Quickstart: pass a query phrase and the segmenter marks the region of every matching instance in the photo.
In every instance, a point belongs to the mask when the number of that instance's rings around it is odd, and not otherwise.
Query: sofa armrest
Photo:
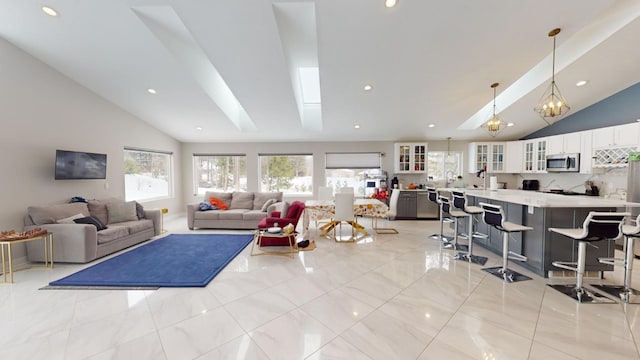
[[[42,225],[33,225],[25,226],[25,230],[30,230],[36,228],[40,228],[45,229],[53,234],[54,257],[54,261],[65,262],[86,262],[95,259],[97,255],[97,231],[95,226],[90,224],[46,224]],[[29,261],[44,261],[44,254],[43,243],[39,241],[27,242],[27,253]]]
[[[191,230],[195,229],[194,228],[194,215],[196,211],[199,211],[199,207],[200,203],[192,203],[187,205],[187,214],[188,228]]]
[[[160,209],[154,209],[146,210],[145,208],[145,219],[149,219],[153,221],[154,225],[154,233],[156,236],[162,233],[162,214]]]

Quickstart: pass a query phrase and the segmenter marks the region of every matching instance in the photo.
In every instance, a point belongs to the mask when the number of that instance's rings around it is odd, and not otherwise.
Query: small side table
[[[42,240],[44,243],[44,267],[46,268],[53,269],[54,265],[53,242],[53,234],[50,232],[29,238],[10,240],[0,240],[0,249],[2,264],[3,282],[7,284],[7,274],[9,278],[9,283],[13,283],[13,276],[12,251],[12,245],[19,243]]]
[[[161,211],[161,232],[164,233],[168,231],[164,229],[164,215],[168,213],[168,208],[162,208]]]
[[[281,233],[269,233],[268,231],[259,229],[255,233],[252,241],[251,256],[262,255],[267,254],[288,256],[294,259],[294,254],[299,252],[297,247],[296,240],[298,234],[295,232],[287,234]],[[287,246],[289,247],[288,251],[265,250],[265,247],[272,247],[270,246],[281,247]],[[257,250],[256,248],[257,243]]]

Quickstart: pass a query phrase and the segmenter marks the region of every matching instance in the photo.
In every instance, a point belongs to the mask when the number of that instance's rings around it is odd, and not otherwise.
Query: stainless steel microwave
[[[555,154],[546,156],[546,168],[547,172],[579,172],[580,168],[580,153],[571,153],[569,154]]]

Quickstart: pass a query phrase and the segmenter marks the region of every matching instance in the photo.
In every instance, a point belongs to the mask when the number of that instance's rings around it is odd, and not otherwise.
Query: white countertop
[[[578,195],[568,195],[545,193],[534,191],[504,189],[494,190],[460,189],[450,188],[438,188],[439,191],[461,190],[470,196],[501,201],[523,205],[543,208],[545,207],[568,208],[590,208],[613,207],[640,207],[640,203],[634,203],[623,200],[607,199],[601,197]]]

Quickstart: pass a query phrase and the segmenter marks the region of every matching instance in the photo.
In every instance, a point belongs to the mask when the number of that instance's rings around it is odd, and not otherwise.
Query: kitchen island
[[[470,205],[476,205],[483,202],[502,206],[507,221],[533,227],[532,231],[510,234],[509,249],[528,258],[527,262],[514,262],[543,277],[548,277],[550,271],[563,271],[550,264],[554,261],[577,261],[577,242],[556,233],[548,232],[549,227],[568,228],[581,227],[589,211],[626,211],[633,207],[640,207],[640,203],[630,203],[625,201],[580,195],[569,195],[546,193],[534,191],[501,189],[497,190],[487,190],[465,189]],[[587,248],[586,270],[592,272],[613,271],[613,266],[599,263],[597,259],[604,257],[614,257],[615,242],[602,240],[593,244]],[[502,236],[499,231],[488,226],[478,219],[477,230],[490,236],[486,239],[474,239],[474,243],[484,247],[502,256]],[[440,191],[446,191],[451,189],[440,189]]]

